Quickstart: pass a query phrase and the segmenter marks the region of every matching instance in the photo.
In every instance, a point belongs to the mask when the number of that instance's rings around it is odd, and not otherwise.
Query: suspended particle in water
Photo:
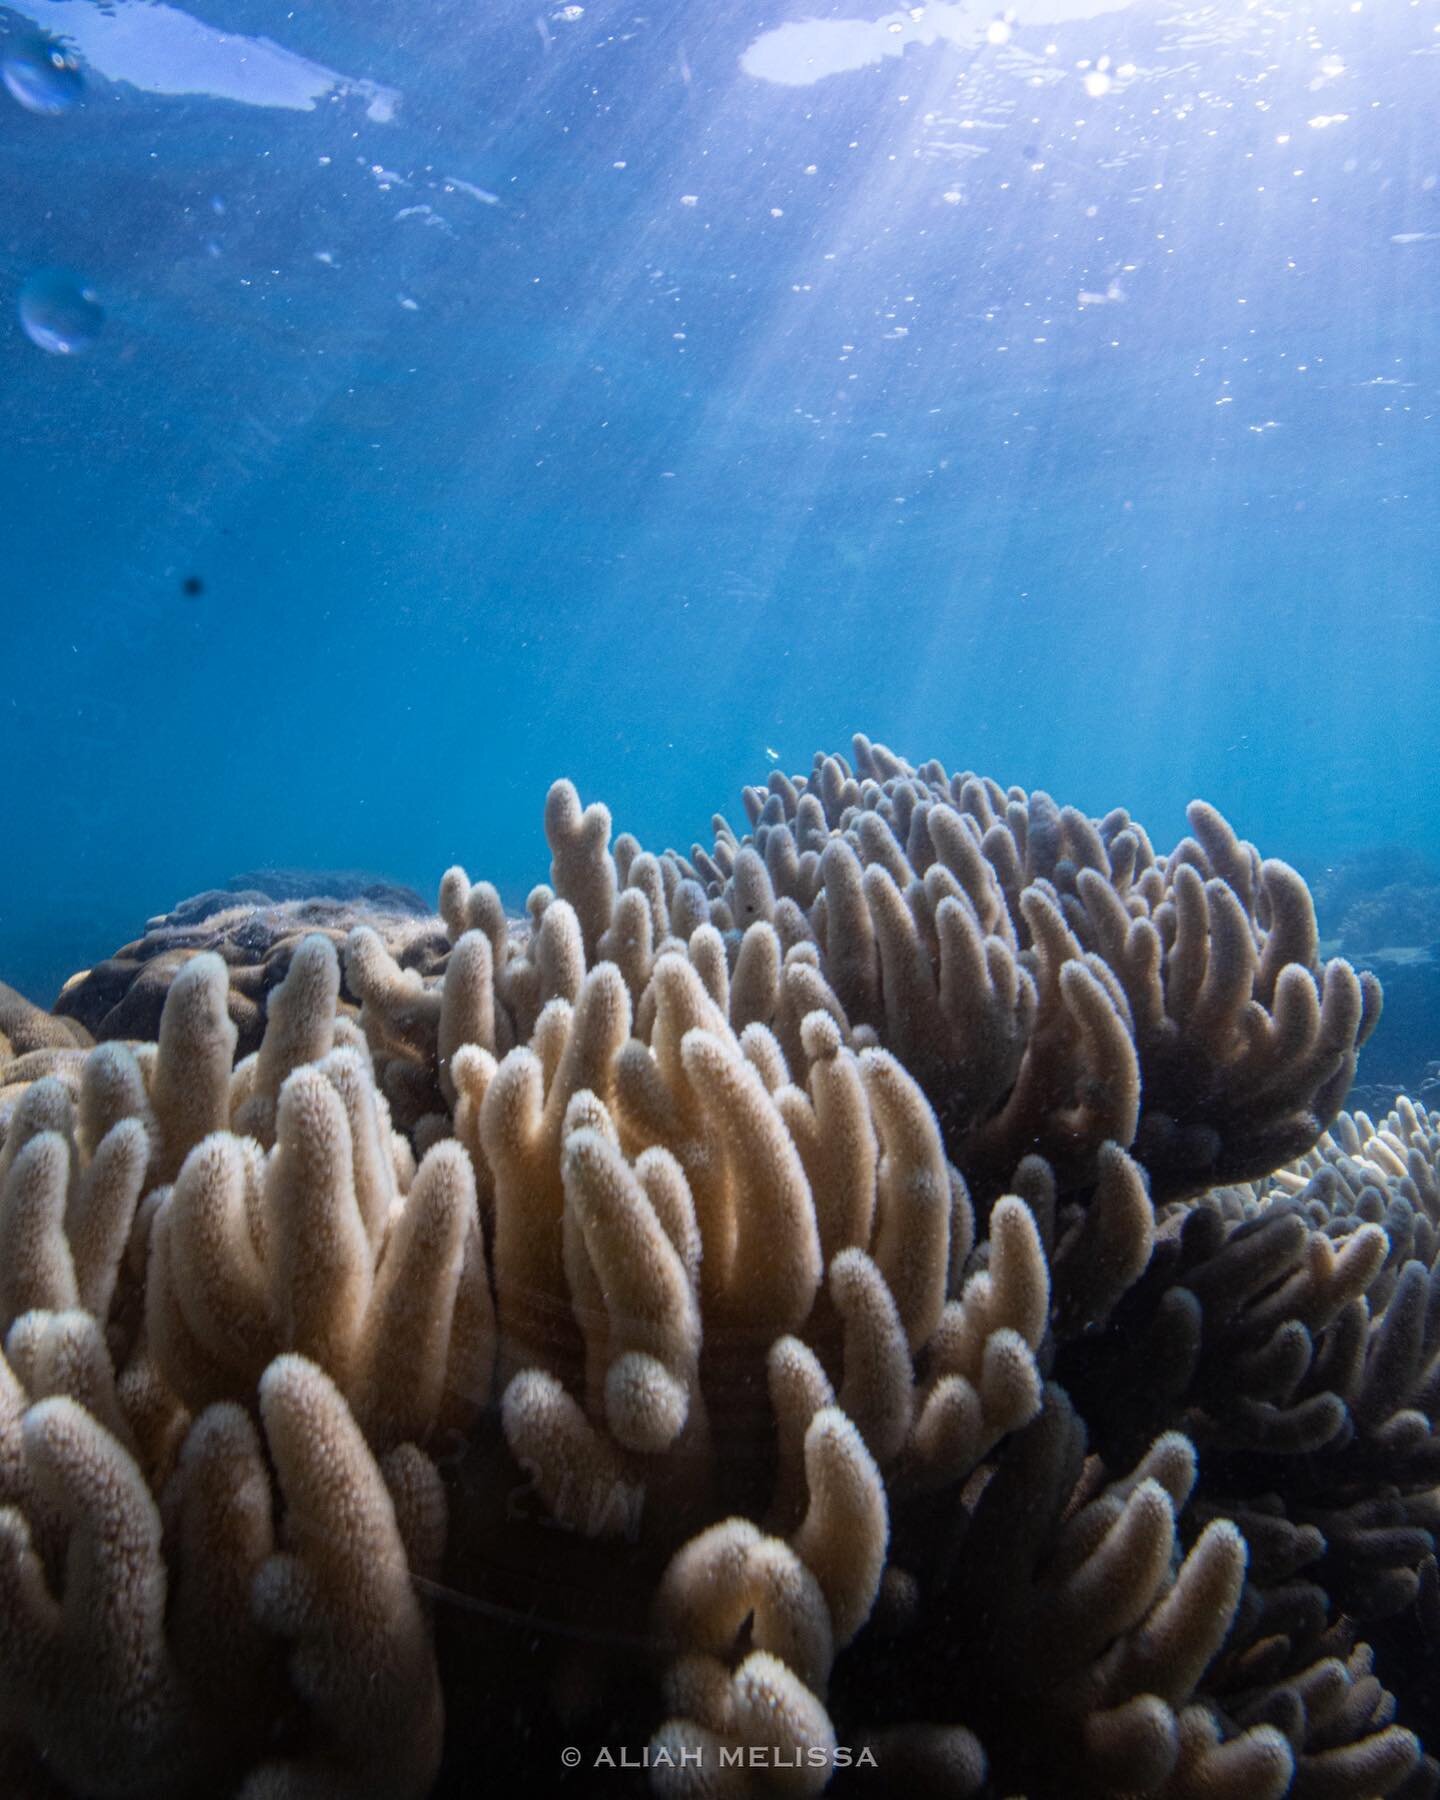
[[[18,308],[21,325],[33,343],[52,355],[73,355],[88,349],[97,337],[106,316],[91,287],[76,276],[61,270],[41,270],[32,275],[21,289]]]
[[[195,598],[201,596],[204,592],[205,585],[202,577],[196,574],[192,574],[185,577],[181,584],[181,592],[188,598]]]
[[[7,50],[0,62],[0,75],[13,98],[30,112],[49,117],[58,116],[71,110],[83,97],[84,85],[77,58],[59,44],[43,36],[25,37]]]

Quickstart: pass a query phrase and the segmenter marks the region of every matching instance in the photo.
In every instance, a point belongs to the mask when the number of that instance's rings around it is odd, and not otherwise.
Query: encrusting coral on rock
[[[419,1797],[552,1773],[562,1744],[579,1747],[581,1790],[716,1794],[860,1790],[1161,1800],[1422,1800],[1440,1781],[1413,1728],[1429,1721],[1404,1651],[1440,1633],[1440,1122],[1402,1101],[1382,1125],[1340,1112],[1380,991],[1341,961],[1322,966],[1306,887],[1200,803],[1168,857],[1121,811],[1100,819],[856,740],[855,754],[746,792],[747,834],[716,818],[711,846],[651,855],[560,781],[545,804],[553,867],[520,921],[457,868],[440,885],[441,952],[407,967],[371,926],[288,944],[258,1043],[240,1056],[227,962],[197,948],[168,975],[155,1042],[105,1042],[5,997],[0,1133],[0,1771],[17,1794]]]

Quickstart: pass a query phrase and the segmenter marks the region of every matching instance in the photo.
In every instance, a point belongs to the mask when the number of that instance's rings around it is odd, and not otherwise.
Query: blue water
[[[0,337],[4,527],[0,545],[0,974],[41,998],[181,897],[255,865],[363,866],[433,891],[452,860],[517,896],[548,870],[539,817],[547,783],[564,772],[649,845],[687,847],[773,760],[796,770],[855,731],[1101,812],[1123,803],[1169,845],[1199,793],[1265,849],[1309,866],[1381,842],[1439,855],[1440,638],[1440,7],[1408,4],[1170,8],[1025,0],[1008,28],[956,5],[883,15],[815,1],[567,8],[511,3],[213,0],[189,14],[132,0],[36,0],[0,13],[13,52],[47,26],[79,74],[46,110],[0,90]],[[104,311],[94,342],[66,355],[32,342],[19,313],[27,280],[67,270]],[[764,34],[814,15],[868,22],[810,38]]]

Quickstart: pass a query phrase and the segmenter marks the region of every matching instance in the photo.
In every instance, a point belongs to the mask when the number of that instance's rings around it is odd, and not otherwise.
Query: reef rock
[[[148,920],[144,935],[67,981],[53,1009],[53,1030],[61,1033],[71,1021],[97,1040],[154,1039],[170,984],[193,957],[206,951],[218,954],[229,970],[229,1014],[239,1034],[239,1054],[257,1049],[263,1034],[266,996],[286,975],[295,949],[305,936],[319,931],[340,948],[353,928],[363,925],[375,931],[400,966],[430,976],[439,970],[449,947],[443,926],[411,889],[373,881],[338,898],[321,888],[354,886],[355,877],[316,874],[310,897],[280,896],[257,887],[203,892]],[[270,871],[265,874],[275,888],[292,889],[304,879],[297,871]],[[356,997],[342,990],[342,1000],[353,1005]]]

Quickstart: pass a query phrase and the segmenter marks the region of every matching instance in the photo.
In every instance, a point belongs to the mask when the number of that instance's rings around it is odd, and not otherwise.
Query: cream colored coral
[[[180,1677],[164,1641],[165,1579],[159,1513],[134,1460],[76,1401],[62,1397],[42,1401],[27,1412],[23,1426],[26,1457],[40,1500],[68,1530],[67,1578],[62,1597],[51,1593],[25,1514],[12,1507],[0,1509],[0,1659],[10,1720],[18,1719],[64,1779],[91,1796],[141,1795],[161,1791],[186,1773],[192,1759]]]
[[[479,1136],[494,1184],[496,1225],[493,1254],[502,1380],[528,1366],[550,1368],[563,1376],[578,1358],[577,1331],[567,1303],[562,1250],[564,1195],[560,1153],[566,1109],[575,1093],[589,1089],[604,1103],[612,1088],[614,1062],[630,1028],[630,998],[618,971],[604,963],[587,976],[573,1013],[565,1001],[550,1002],[549,1016],[555,1023],[547,1067],[544,1034],[539,1034],[542,1053],[519,1047],[503,1059],[487,1085],[479,1116]]]
[[[190,960],[171,984],[162,1013],[159,1043],[147,1089],[158,1131],[152,1154],[151,1181],[172,1181],[188,1152],[208,1134],[230,1124],[231,1077],[237,1033],[227,1012],[228,972],[218,955],[203,952]]]
[[[839,1408],[824,1408],[813,1417],[805,1435],[804,1453],[809,1503],[805,1517],[790,1540],[795,1552],[818,1580],[825,1597],[837,1649],[847,1645],[868,1618],[878,1590],[887,1550],[889,1524],[885,1488],[879,1471],[855,1426]]]
[[[1189,813],[1195,835],[1161,858],[1123,812],[1095,822],[1050,800],[926,764],[922,770],[857,736],[857,780],[838,759],[817,758],[810,775],[779,778],[745,796],[754,832],[743,841],[720,820],[713,855],[695,850],[690,866],[708,882],[714,922],[786,921],[785,948],[813,946],[837,1018],[875,1029],[946,1111],[947,1140],[974,1187],[997,1193],[1026,1149],[1038,1149],[1079,1185],[1092,1175],[1091,1155],[1105,1139],[1132,1146],[1165,1196],[1268,1168],[1315,1140],[1353,1074],[1355,1051],[1378,1017],[1378,986],[1338,962],[1319,969],[1313,911],[1304,883],[1283,864],[1262,861],[1213,809],[1196,802]],[[763,987],[752,983],[748,1015],[774,1025],[789,1054],[795,1045],[780,1008],[767,1015]]]
[[[668,1448],[686,1425],[693,1404],[698,1405],[699,1309],[686,1263],[646,1193],[639,1175],[599,1130],[580,1128],[567,1133],[561,1157],[565,1192],[565,1257],[567,1278],[587,1344],[588,1384],[591,1412],[602,1410],[617,1441],[634,1451],[656,1454]],[[671,1226],[684,1242],[695,1227],[683,1213]],[[688,1192],[678,1184],[668,1191],[688,1199]]]
[[[616,891],[616,870],[609,849],[611,823],[608,809],[598,802],[583,808],[572,783],[561,779],[552,785],[545,804],[545,831],[552,853],[552,881],[559,897],[573,905],[581,927],[586,958],[595,959],[602,934],[610,926]]]
[[[920,1563],[887,1569],[893,1521],[954,1513],[960,1570],[983,1617],[1002,1622],[996,1676],[1038,1691],[1093,1779],[1167,1800],[1280,1792],[1299,1753],[1267,1725],[1222,1740],[1202,1683],[1237,1608],[1247,1557],[1236,1526],[1212,1519],[1182,1559],[1175,1524],[1194,1478],[1194,1452],[1172,1433],[1122,1481],[1082,1454],[1040,1376],[1066,1342],[1103,1331],[1158,1243],[1144,1167],[1163,1198],[1310,1140],[1343,1085],[1371,1003],[1343,966],[1319,971],[1309,898],[1292,872],[1260,860],[1211,809],[1191,808],[1196,838],[1162,859],[1123,814],[1095,822],[1044,797],[908,764],[860,739],[855,773],[835,759],[746,795],[747,838],[720,824],[712,851],[650,857],[561,782],[546,802],[553,877],[513,931],[493,890],[448,871],[440,902],[452,948],[444,978],[423,981],[361,930],[345,952],[364,1032],[336,1017],[340,970],[327,939],[307,940],[273,995],[263,1048],[234,1071],[222,964],[197,957],[173,986],[157,1050],[38,1051],[0,1101],[0,1285],[11,1361],[0,1375],[0,1499],[17,1599],[104,1510],[67,1515],[41,1479],[55,1418],[109,1470],[148,1580],[181,1584],[137,1639],[160,1693],[177,1676],[182,1778],[254,1754],[218,1720],[225,1688],[254,1716],[300,1695],[307,1727],[291,1755],[250,1770],[245,1795],[423,1793],[438,1763],[440,1690],[407,1566],[438,1582],[448,1513],[445,1485],[416,1443],[472,1430],[500,1368],[500,1436],[481,1426],[458,1497],[517,1463],[554,1524],[671,1556],[657,1609],[669,1719],[655,1744],[833,1750],[825,1699],[834,1655],[866,1630],[914,1628],[929,1602]],[[1361,1433],[1392,1448],[1424,1438],[1425,1270],[1397,1262],[1378,1223],[1310,1234],[1239,1240],[1233,1266],[1272,1386],[1311,1333],[1337,1329],[1330,1371]],[[1377,1181],[1411,1182],[1419,1245],[1427,1143],[1419,1118],[1352,1135]],[[963,1725],[920,1725],[888,1741],[971,1792],[984,1760]],[[1328,1777],[1391,1784],[1414,1745],[1376,1727]],[[173,1472],[174,1555],[149,1548],[151,1489]],[[267,1457],[246,1411],[258,1391],[288,1541],[275,1552]],[[29,1728],[48,1741],[51,1701],[26,1689]],[[163,1708],[150,1749],[170,1755]],[[824,1754],[795,1781],[823,1782]]]
[[[34,1308],[56,1310],[83,1304],[103,1319],[109,1313],[150,1158],[150,1137],[139,1119],[121,1115],[112,1121],[108,1110],[96,1104],[88,1074],[81,1079],[85,1148],[77,1141],[75,1112],[68,1091],[51,1077],[33,1084],[18,1107],[0,1157],[0,1332],[21,1313]],[[102,1066],[115,1067],[117,1054],[105,1054]]]
[[[712,1775],[722,1767],[721,1744],[738,1742],[772,1750],[790,1769],[798,1792],[819,1792],[829,1775],[828,1758],[806,1752],[833,1750],[836,1738],[822,1702],[833,1658],[869,1615],[884,1564],[888,1526],[883,1482],[857,1431],[841,1411],[831,1406],[816,1413],[806,1431],[805,1456],[810,1499],[805,1518],[789,1543],[762,1535],[748,1520],[734,1519],[716,1525],[685,1546],[669,1564],[656,1598],[656,1632],[669,1658],[665,1692],[674,1712],[651,1746],[700,1745],[699,1764],[662,1784],[665,1791],[702,1793],[706,1762]],[[734,1666],[742,1631],[750,1652]]]
[[[192,1407],[250,1394],[267,1364],[284,1349],[316,1360],[345,1393],[377,1449],[427,1437],[441,1420],[472,1416],[487,1398],[494,1351],[493,1320],[471,1163],[458,1143],[442,1141],[427,1154],[404,1196],[398,1193],[382,1118],[364,1062],[346,1048],[290,1073],[279,1092],[275,1148],[262,1164],[234,1134],[216,1133],[193,1150],[151,1221],[147,1317],[150,1351],[173,1390]]]
[[[284,978],[268,995],[265,1033],[245,1088],[245,1098],[237,1105],[232,1094],[231,1125],[239,1134],[253,1136],[268,1148],[275,1138],[276,1111],[282,1086],[292,1072],[307,1063],[319,1062],[333,1048],[336,1007],[340,988],[339,961],[331,941],[315,933],[299,944]]]
[[[413,1447],[392,1461],[409,1536],[403,1535],[385,1481],[343,1399],[319,1369],[297,1357],[282,1357],[263,1376],[259,1396],[285,1520],[284,1549],[277,1552],[272,1527],[275,1497],[256,1431],[243,1409],[228,1403],[204,1410],[189,1430],[167,1498],[168,1534],[118,1412],[103,1343],[89,1314],[27,1315],[10,1334],[30,1395],[0,1362],[0,1652],[6,1733],[18,1733],[73,1792],[100,1800],[230,1788],[236,1766],[256,1763],[241,1790],[248,1796],[333,1794],[416,1800],[428,1791],[438,1762],[443,1715],[428,1624],[411,1587],[406,1542],[431,1566],[445,1521],[434,1470]],[[291,1761],[265,1762],[268,1719],[293,1707],[284,1682],[285,1661],[300,1701]]]
[[[430,1631],[415,1593],[390,1494],[336,1386],[313,1363],[289,1354],[272,1363],[259,1386],[262,1417],[286,1505],[283,1548],[265,1561],[255,1582],[253,1604],[263,1628],[290,1644],[289,1677],[315,1720],[315,1747],[302,1762],[267,1764],[249,1777],[241,1791],[245,1800],[298,1800],[304,1795],[419,1797],[428,1793],[438,1768],[443,1735],[443,1704]]]
[[[748,1775],[737,1774],[752,1750],[776,1768],[792,1771],[785,1779],[789,1791],[800,1795],[819,1794],[829,1781],[836,1748],[835,1733],[825,1709],[783,1661],[759,1649],[746,1657],[733,1672],[719,1659],[690,1655],[673,1666],[666,1678],[666,1701],[676,1712],[652,1739],[651,1756],[664,1761],[655,1781],[658,1793],[679,1796],[743,1795],[752,1792]],[[727,1747],[733,1760],[728,1765],[722,1752]]]

